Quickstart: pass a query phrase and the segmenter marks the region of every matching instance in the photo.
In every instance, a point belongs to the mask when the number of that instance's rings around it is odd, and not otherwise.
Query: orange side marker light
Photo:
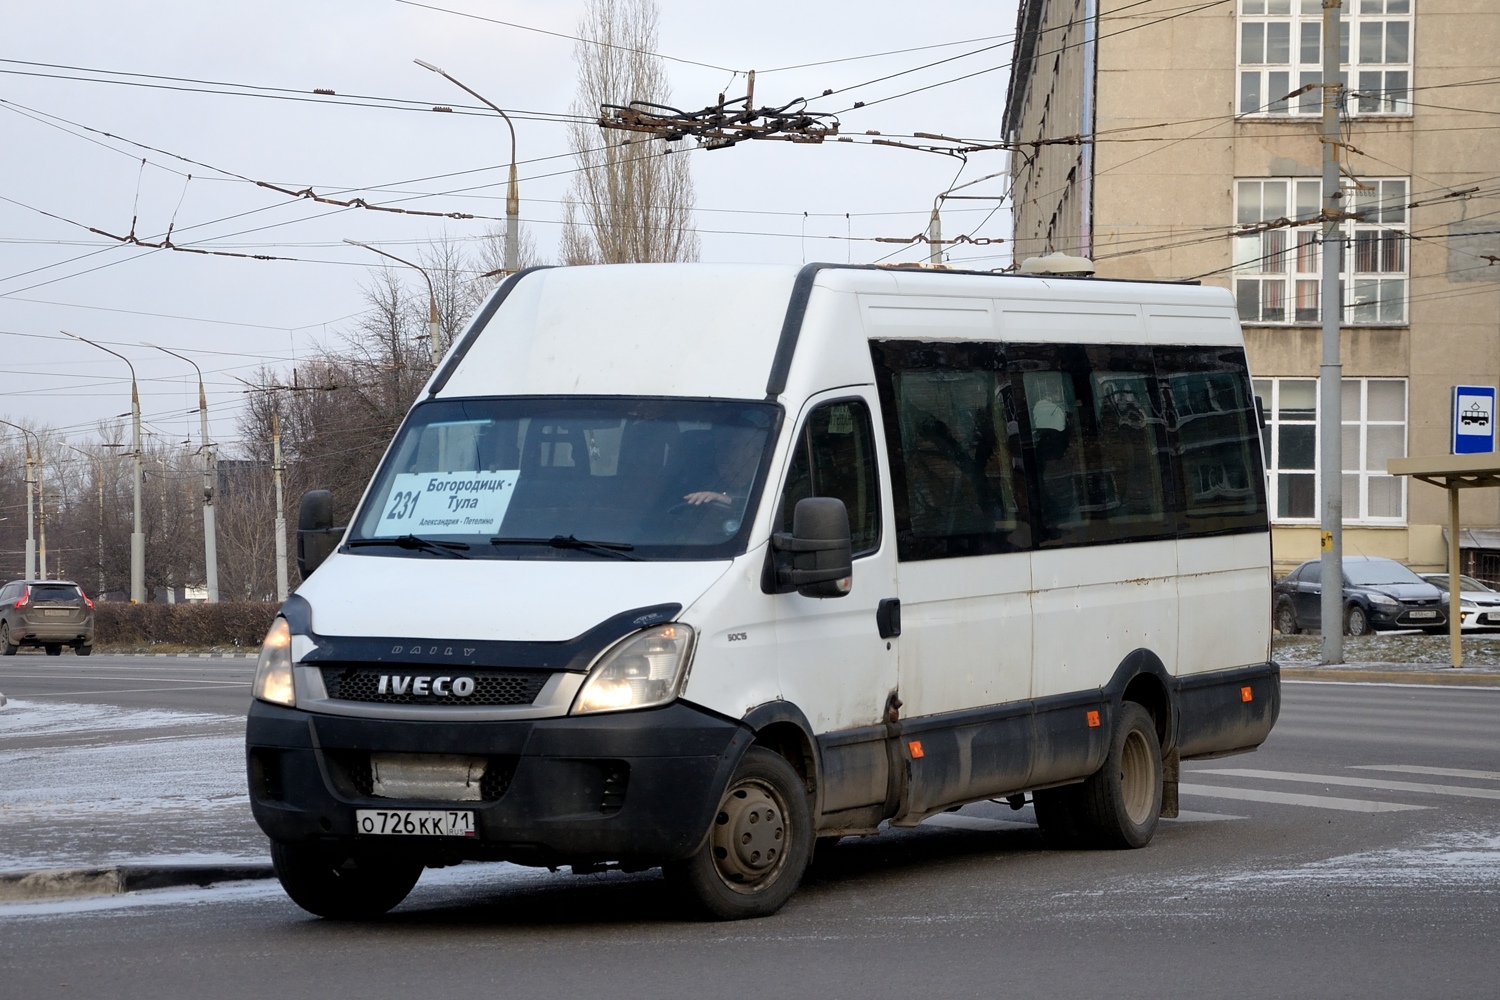
[[[908,743],[909,752],[912,759],[919,759],[925,756],[921,742],[917,740],[913,740]]]
[[[1243,703],[1249,703],[1253,701],[1253,694],[1251,686],[1242,686],[1240,694]]]
[[[1087,712],[1087,723],[1090,728],[1098,728],[1101,724],[1100,712],[1093,710]]]

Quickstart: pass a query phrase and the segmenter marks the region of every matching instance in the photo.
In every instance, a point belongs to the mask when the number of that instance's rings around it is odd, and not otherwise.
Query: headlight
[[[1392,607],[1397,606],[1400,602],[1389,596],[1378,593],[1372,593],[1367,596],[1372,604]]]
[[[690,663],[695,637],[692,627],[675,623],[650,628],[626,638],[604,654],[592,669],[574,703],[572,714],[581,714],[651,707],[669,702],[679,694]]]
[[[286,619],[278,617],[268,631],[261,647],[253,689],[254,697],[270,702],[290,707],[295,704],[293,683],[290,630]]]

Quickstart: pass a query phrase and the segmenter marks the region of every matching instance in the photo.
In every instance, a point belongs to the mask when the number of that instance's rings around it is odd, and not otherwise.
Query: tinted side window
[[[863,401],[843,400],[821,405],[810,414],[798,438],[782,500],[779,531],[791,532],[796,502],[809,497],[834,497],[843,501],[848,512],[852,538],[852,550],[855,557],[874,552],[880,545],[879,479],[869,410]]]
[[[1249,530],[1264,530],[1267,522],[1264,475],[1257,440],[1257,418],[1243,354],[1240,350],[1158,348],[1156,353],[1170,423],[1175,427],[1175,453],[1183,486],[1184,536],[1199,536]]]
[[[1168,460],[1167,424],[1150,347],[1128,345],[1091,347],[1032,345],[1012,350],[1012,368],[1020,377],[1029,450],[1028,463],[1039,507],[1035,520],[1039,547],[1133,541],[1174,537],[1175,495]]]
[[[891,457],[899,559],[910,560],[964,556],[1022,550],[1030,544],[1024,489],[1018,488],[1019,445],[1009,382],[1000,345],[884,341],[871,344],[884,413],[887,447]]]

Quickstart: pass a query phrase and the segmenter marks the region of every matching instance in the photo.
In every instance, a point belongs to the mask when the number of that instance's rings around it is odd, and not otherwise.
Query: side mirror
[[[777,533],[772,536],[775,582],[774,593],[796,592],[806,597],[833,598],[848,595],[852,585],[852,543],[847,511],[842,500],[826,497],[813,497],[800,500],[794,509],[792,534]]]
[[[332,502],[331,493],[326,490],[314,490],[305,493],[300,503],[297,536],[297,562],[299,571],[303,579],[309,577],[326,559],[334,551],[344,531],[344,527],[333,527]]]

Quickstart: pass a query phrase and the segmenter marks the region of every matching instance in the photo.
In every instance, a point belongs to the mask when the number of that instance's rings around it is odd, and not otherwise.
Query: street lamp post
[[[438,74],[500,114],[509,127],[511,138],[511,156],[507,197],[505,269],[508,274],[514,274],[519,268],[519,202],[516,151],[516,136],[513,123],[505,111],[440,68],[416,58],[415,63],[423,68]]]
[[[0,424],[11,427],[22,432],[26,453],[26,470],[24,482],[26,487],[27,507],[27,536],[25,546],[25,562],[24,575],[27,580],[37,579],[37,544],[34,532],[35,513],[34,504],[34,494],[38,479],[33,473],[33,450],[31,440],[37,436],[26,428],[8,421],[0,420]]]
[[[220,599],[217,565],[215,512],[214,501],[216,486],[216,449],[209,436],[206,395],[201,368],[188,357],[155,344],[145,342],[144,346],[153,348],[185,361],[193,366],[198,376],[199,406],[202,450],[204,458],[203,512],[205,555],[205,583],[208,603],[218,603]]]
[[[142,481],[141,420],[138,387],[133,365],[125,356],[88,339],[65,331],[60,331],[66,335],[125,361],[131,372],[132,398],[133,502],[133,529],[131,541],[130,602],[136,604],[143,603],[145,594],[144,575],[144,535],[142,529],[141,489]]]
[[[103,474],[102,461],[96,456],[68,444],[68,448],[91,460],[95,467],[96,477],[97,509],[97,525],[96,529],[98,584],[96,595],[101,601],[106,591],[104,571],[103,512],[104,497],[103,492]]]
[[[440,321],[434,286],[430,275],[425,268],[371,245],[345,238],[345,243],[363,248],[417,270],[423,276],[429,291],[429,335],[432,365],[435,369],[441,361],[442,351]]]

